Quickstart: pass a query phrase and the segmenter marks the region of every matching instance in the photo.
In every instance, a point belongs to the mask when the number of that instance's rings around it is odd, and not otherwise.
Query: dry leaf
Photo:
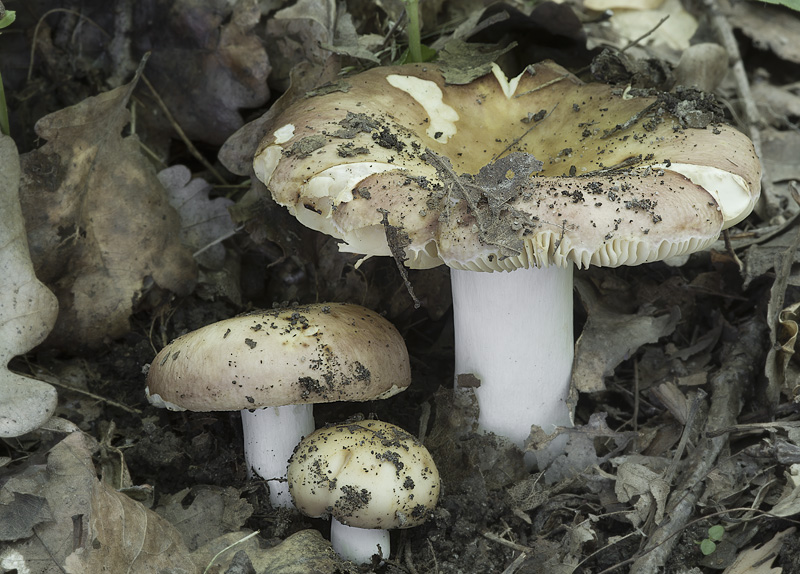
[[[39,509],[31,519],[36,523],[35,534],[6,545],[0,560],[13,555],[18,564],[17,571],[32,574],[66,572],[73,574],[99,574],[103,572],[120,572],[148,574],[155,572],[168,572],[172,574],[195,573],[195,568],[177,530],[153,512],[98,480],[92,459],[97,443],[85,433],[73,432],[53,447],[47,455],[47,464],[32,464],[24,471],[11,476],[0,489],[0,503],[6,503],[21,496],[45,498],[51,516],[48,520]]]
[[[654,519],[656,524],[660,523],[664,516],[666,501],[670,491],[669,485],[661,476],[640,462],[651,462],[657,465],[666,464],[665,460],[660,458],[652,459],[641,456],[612,458],[612,463],[618,464],[616,477],[615,492],[619,501],[624,503],[638,497],[634,504],[635,511],[626,513],[625,516],[637,527],[646,521],[652,510],[652,506],[655,505]]]
[[[790,516],[800,513],[800,464],[791,464],[786,474],[786,483],[780,499],[774,505],[770,512],[771,515],[782,517]]]
[[[266,103],[270,94],[267,81],[271,69],[266,51],[256,29],[261,17],[260,5],[254,0],[244,0],[236,2],[209,2],[205,0],[181,0],[172,2],[142,3],[142,11],[153,10],[141,18],[149,27],[156,21],[158,33],[148,30],[137,38],[142,44],[137,46],[139,53],[152,51],[146,74],[189,139],[220,144],[234,131],[242,126],[243,119],[239,109],[260,107]]]
[[[227,208],[233,205],[233,201],[223,197],[209,199],[209,194],[213,189],[211,185],[201,178],[192,179],[190,169],[181,165],[175,165],[159,172],[158,178],[167,191],[170,205],[177,210],[181,220],[181,242],[193,252],[198,263],[209,269],[218,270],[223,267],[225,260],[225,249],[219,240],[234,234],[235,228]]]
[[[329,50],[322,48],[321,44],[331,44],[334,40],[336,16],[336,0],[300,0],[293,5],[278,11],[267,23],[266,28],[268,53],[273,67],[269,82],[277,88],[283,90],[287,88],[291,70],[302,62],[311,62],[315,65],[322,65],[330,54]]]
[[[781,7],[738,2],[720,2],[727,13],[732,25],[741,29],[742,33],[752,40],[755,47],[759,49],[770,49],[781,59],[789,62],[800,63],[800,44],[797,40],[800,36],[800,18],[792,17],[793,13]]]
[[[178,216],[168,203],[165,192],[152,167],[142,154],[136,136],[121,137],[121,132],[130,119],[127,104],[134,86],[133,82],[44,117],[36,123],[37,134],[49,142],[22,158],[23,175],[20,196],[26,221],[32,259],[39,277],[56,291],[61,308],[56,326],[49,340],[54,345],[63,347],[98,346],[107,338],[117,338],[129,330],[128,319],[145,288],[152,284],[184,295],[191,290],[196,269],[190,253],[180,245]]]
[[[197,572],[178,531],[168,522],[136,501],[112,489],[104,483],[95,478],[89,508],[85,509],[83,519],[85,527],[84,539],[86,543],[67,557],[64,563],[64,570],[70,574],[98,574],[108,572],[120,572],[148,574],[155,572],[168,572],[172,574],[188,574]]]
[[[293,534],[276,546],[263,549],[257,538],[244,539],[247,533],[234,532],[216,538],[194,552],[192,558],[200,571],[208,567],[209,574],[243,572],[228,566],[240,550],[245,552],[248,560],[252,565],[258,574],[354,574],[358,571],[341,560],[332,548],[330,542],[322,538],[317,530],[302,530]],[[227,550],[217,557],[217,553]]]
[[[783,568],[771,568],[772,561],[777,557],[785,538],[794,534],[796,528],[792,527],[774,535],[772,539],[768,542],[759,547],[751,547],[741,552],[733,563],[724,570],[723,574],[781,574]]]
[[[53,518],[45,498],[34,495],[16,492],[12,493],[13,499],[7,503],[0,501],[0,541],[8,542],[30,537],[34,535],[34,527],[43,522],[51,521]]]
[[[194,550],[215,538],[232,531],[238,531],[253,512],[252,506],[246,501],[242,499],[239,491],[231,487],[198,486],[192,489],[185,489],[173,495],[161,498],[159,507],[155,510],[173,525],[182,535],[183,539],[190,550]],[[190,493],[195,496],[190,505],[185,506],[185,500]]]
[[[630,9],[615,10],[605,26],[618,35],[621,47],[638,38],[644,37],[641,44],[659,49],[658,55],[669,60],[671,55],[670,51],[677,55],[688,47],[691,39],[698,26],[696,18],[684,8],[679,0],[666,0],[655,9]],[[644,8],[646,2],[640,2]]]
[[[642,345],[656,342],[661,337],[671,334],[674,330],[680,317],[677,307],[673,308],[669,314],[657,317],[652,315],[652,309],[643,309],[637,315],[625,315],[605,306],[591,291],[580,283],[576,283],[588,313],[588,320],[576,344],[572,379],[574,387],[580,392],[595,392],[605,389],[603,378],[613,373],[614,368],[622,361],[632,356]]]
[[[28,248],[18,192],[20,176],[19,158],[13,140],[0,134],[0,437],[15,437],[34,430],[51,416],[56,407],[57,393],[50,385],[10,372],[6,367],[11,358],[29,351],[44,340],[55,322],[59,304],[55,297],[35,276]]]

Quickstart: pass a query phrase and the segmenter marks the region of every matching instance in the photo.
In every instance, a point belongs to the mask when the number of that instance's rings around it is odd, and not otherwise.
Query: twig
[[[211,560],[204,569],[203,574],[206,574],[214,563],[222,554],[236,546],[254,537],[260,533],[260,529],[248,534],[248,535],[220,550]]]
[[[407,568],[411,574],[419,574],[413,560],[413,553],[410,544],[406,543],[405,546],[403,556],[404,554],[405,564]]]
[[[192,156],[196,158],[222,185],[228,183],[218,171],[199,151],[190,140],[176,120],[154,87],[147,78],[143,74],[142,79],[150,91],[159,107],[165,115],[167,119],[175,130],[177,134]]]
[[[233,236],[244,228],[244,224],[241,224],[230,231],[215,239],[198,250],[193,253],[193,257],[197,258],[196,257],[207,250],[216,245]]]
[[[654,33],[662,24],[666,22],[670,15],[666,15],[658,23],[649,30],[639,37],[633,40],[626,46],[619,51],[624,52],[629,49],[637,45],[648,36]]]
[[[533,551],[530,547],[518,544],[505,539],[489,531],[486,531],[481,534],[489,540],[505,546],[519,552],[528,553],[532,553]]]
[[[722,231],[722,234],[726,251],[729,257],[731,257],[736,264],[741,274],[744,270],[744,264],[741,260],[736,253],[731,241],[729,228]]]
[[[513,574],[520,567],[527,557],[527,553],[523,552],[506,568],[505,568],[501,574]]]
[[[690,435],[694,427],[701,402],[708,396],[702,388],[698,388],[695,396],[691,403],[679,444],[678,444],[671,462],[664,475],[664,480],[667,484],[671,484],[676,473],[681,459]]]
[[[728,439],[727,434],[707,439],[691,453],[685,465],[688,473],[676,487],[667,504],[668,520],[653,531],[631,567],[630,574],[638,574],[655,572],[662,568],[678,540],[677,534],[685,528],[695,510],[695,506],[704,488],[703,482],[715,464]],[[730,347],[723,365],[711,378],[712,399],[705,430],[710,431],[734,425],[741,408],[744,389],[754,379],[756,366],[761,364],[760,356],[765,327],[758,319],[753,318],[740,327],[738,340]]]
[[[59,381],[55,375],[49,375],[44,381],[54,386],[60,387],[66,390],[87,396],[91,398],[107,404],[111,406],[116,407],[136,415],[141,415],[142,411],[141,410],[102,396],[91,392],[70,386]]]

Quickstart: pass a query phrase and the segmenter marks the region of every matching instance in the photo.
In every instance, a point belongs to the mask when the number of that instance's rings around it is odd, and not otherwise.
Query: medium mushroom
[[[438,471],[429,452],[415,437],[397,426],[382,421],[364,420],[334,425],[317,430],[299,443],[289,462],[288,475],[289,490],[297,508],[306,515],[313,517],[331,516],[331,543],[342,558],[361,564],[369,562],[374,554],[387,558],[390,553],[389,529],[414,527],[423,523],[435,507],[439,497],[440,483]]]
[[[405,343],[394,326],[375,312],[357,305],[338,303],[327,303],[254,312],[217,322],[177,338],[159,352],[148,370],[146,394],[151,404],[171,410],[212,411],[241,410],[247,468],[268,481],[272,506],[291,506],[285,481],[287,462],[299,440],[314,430],[312,404],[339,401],[363,401],[383,399],[403,391],[410,383],[410,364]]]
[[[570,383],[574,341],[572,331],[572,267],[638,265],[707,249],[723,229],[742,220],[752,209],[760,190],[760,165],[748,138],[730,127],[712,122],[714,109],[707,99],[681,103],[669,95],[633,97],[630,90],[599,84],[585,84],[559,66],[544,61],[509,81],[499,68],[465,85],[448,85],[435,63],[378,68],[341,80],[340,90],[310,97],[294,104],[273,121],[254,159],[254,171],[276,199],[303,224],[342,240],[340,250],[372,256],[398,254],[409,268],[428,268],[444,263],[451,268],[456,336],[456,375],[471,373],[479,379],[480,426],[522,444],[534,423],[550,433],[557,426],[571,424]],[[707,128],[687,127],[687,117],[693,126],[706,117]]]

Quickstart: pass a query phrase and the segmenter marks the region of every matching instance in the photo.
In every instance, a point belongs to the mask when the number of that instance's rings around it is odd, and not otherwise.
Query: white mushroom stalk
[[[371,563],[376,555],[381,559],[387,559],[391,553],[389,529],[417,527],[426,520],[438,501],[440,482],[438,471],[427,449],[414,437],[399,427],[380,421],[369,420],[338,424],[314,432],[300,443],[291,458],[288,472],[289,490],[298,509],[306,515],[314,517],[332,516],[331,540],[334,550],[345,559],[360,564]]]
[[[304,436],[311,434],[315,428],[313,413],[313,405],[308,404],[271,407],[241,411],[242,419],[245,458],[249,477],[255,475],[264,478],[268,485],[270,504],[274,507],[292,507],[286,479],[287,465],[294,449]]]
[[[484,273],[451,269],[455,334],[455,374],[474,374],[482,383],[474,390],[480,407],[479,424],[482,429],[508,438],[519,446],[523,445],[534,423],[550,434],[559,426],[571,426],[572,422],[568,401],[574,346],[572,320],[573,295],[572,290],[572,265],[565,267],[521,269],[509,272]]]
[[[363,528],[348,526],[333,517],[331,517],[331,545],[340,557],[358,564],[370,563],[373,556],[380,556],[382,560],[388,558],[391,552],[390,530]]]

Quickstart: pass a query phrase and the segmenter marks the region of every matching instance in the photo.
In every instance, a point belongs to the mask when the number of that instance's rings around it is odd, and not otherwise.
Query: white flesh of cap
[[[275,144],[282,144],[287,142],[294,136],[295,128],[294,124],[286,124],[274,132]]]
[[[723,229],[729,228],[743,220],[752,210],[756,199],[750,191],[749,187],[743,178],[735,174],[713,167],[679,163],[671,163],[670,165],[662,164],[655,164],[651,167],[658,169],[670,170],[681,174],[710,193],[718,203],[724,219]]]
[[[492,72],[499,83],[502,90],[507,99],[513,98],[521,79],[526,72],[525,71],[509,81],[508,78],[502,70],[496,63],[492,63]]]
[[[275,144],[268,147],[254,158],[254,171],[258,179],[267,186],[282,156],[283,148],[280,144],[284,143],[292,138],[296,127],[292,124],[286,124],[274,132]]]
[[[353,198],[353,190],[361,181],[374,174],[398,169],[397,165],[388,163],[368,162],[353,163],[338,165],[325,170],[310,178],[304,186],[303,196],[320,198],[325,197],[330,198],[334,206],[344,202],[350,202]]]
[[[158,394],[150,394],[149,387],[146,387],[145,390],[146,397],[150,403],[154,406],[158,408],[164,408],[170,411],[185,411],[186,409],[175,404],[165,400]]]
[[[411,96],[424,108],[430,119],[429,126],[426,131],[428,136],[442,143],[447,143],[448,139],[457,133],[456,123],[460,118],[456,110],[443,102],[443,92],[435,82],[414,77],[393,74],[386,77],[387,82],[394,87],[407,93]]]

